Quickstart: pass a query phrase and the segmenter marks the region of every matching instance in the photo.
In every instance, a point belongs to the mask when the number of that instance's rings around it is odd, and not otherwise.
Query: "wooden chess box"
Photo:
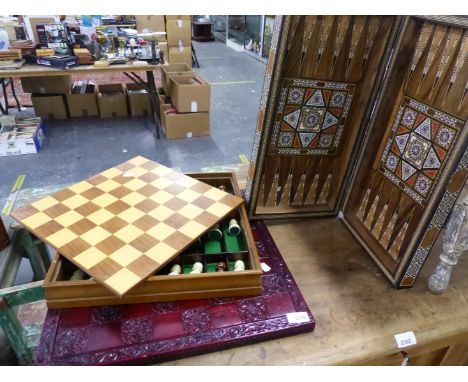
[[[52,263],[44,281],[44,286],[48,308],[65,308],[91,306],[141,303],[222,297],[246,296],[259,295],[262,290],[260,277],[262,273],[259,260],[246,211],[243,205],[226,217],[220,228],[224,231],[229,220],[235,217],[241,228],[241,233],[238,237],[241,244],[238,250],[232,251],[222,238],[219,252],[203,253],[204,244],[206,238],[202,238],[201,248],[199,252],[189,249],[172,260],[153,275],[132,289],[121,298],[117,296],[93,279],[75,280],[70,280],[71,275],[78,268],[64,257],[57,255]],[[195,173],[187,175],[215,187],[225,186],[227,190],[235,195],[240,196],[240,191],[234,173]],[[190,265],[198,261],[203,264],[203,274],[189,274]],[[182,266],[183,273],[179,275],[168,275],[172,265],[177,263]],[[212,270],[220,260],[226,263],[228,268],[226,272],[216,272]],[[233,265],[236,260],[242,260],[245,265],[245,271],[233,272]]]

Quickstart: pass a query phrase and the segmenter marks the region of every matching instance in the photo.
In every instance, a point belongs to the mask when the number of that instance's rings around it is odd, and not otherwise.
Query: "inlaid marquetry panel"
[[[466,94],[468,75],[468,61],[467,21],[462,18],[454,19],[454,23],[437,22],[437,18],[427,19],[408,17],[395,51],[385,87],[372,124],[372,129],[361,160],[358,164],[358,172],[345,208],[345,217],[352,229],[394,284],[400,286],[412,286],[466,178],[467,171],[466,156],[467,136],[468,98]]]
[[[253,161],[256,165],[252,191],[246,192],[250,198],[250,214],[261,217],[285,217],[324,214],[336,214],[343,186],[361,129],[361,125],[376,90],[376,79],[384,73],[380,65],[387,53],[386,49],[398,18],[390,16],[293,16],[285,17],[274,57],[276,61],[271,73],[267,73],[266,80],[271,82],[266,116],[259,115],[264,123],[259,132],[261,136],[258,148],[254,146]]]

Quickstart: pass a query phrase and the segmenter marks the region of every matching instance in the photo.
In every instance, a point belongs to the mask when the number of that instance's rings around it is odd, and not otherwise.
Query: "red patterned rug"
[[[132,81],[122,73],[97,73],[90,75],[73,75],[73,81],[88,80],[93,80],[97,84],[122,83],[131,83]],[[21,106],[26,107],[32,107],[31,98],[31,93],[24,93],[22,87],[21,82],[19,78],[14,78],[14,85],[16,94]],[[11,89],[8,86],[8,101],[9,107],[14,108],[16,107],[16,103],[11,93]],[[155,70],[154,74],[156,85],[157,87],[161,87],[161,74],[160,70]],[[140,74],[145,81],[147,76],[143,73]]]

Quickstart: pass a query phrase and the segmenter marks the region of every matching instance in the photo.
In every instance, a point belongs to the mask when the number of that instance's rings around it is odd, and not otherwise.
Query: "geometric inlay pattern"
[[[392,129],[380,162],[380,172],[395,184],[420,205],[424,206],[444,166],[445,160],[449,156],[460,130],[464,125],[463,121],[406,96],[404,96],[395,120],[392,125]],[[450,126],[445,121],[451,121]]]
[[[139,156],[119,165],[14,211],[11,215],[25,227],[99,282],[120,296],[152,274],[242,203],[242,199]]]
[[[283,83],[275,119],[280,129],[271,143],[270,152],[276,152],[280,149],[288,148],[293,153],[297,155],[336,155],[339,149],[346,121],[351,105],[356,85],[351,83],[341,83],[337,82],[286,78]]]

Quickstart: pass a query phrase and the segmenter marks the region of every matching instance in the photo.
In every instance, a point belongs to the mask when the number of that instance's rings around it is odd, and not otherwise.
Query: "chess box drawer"
[[[60,255],[56,256],[44,280],[44,286],[48,308],[68,308],[75,307],[153,302],[222,297],[244,296],[257,295],[261,293],[261,277],[262,272],[250,226],[244,206],[244,204],[225,218],[224,222],[235,217],[240,225],[246,249],[235,253],[227,252],[223,245],[223,252],[209,254],[184,252],[154,274],[120,298],[93,279],[79,280],[68,280],[71,275],[77,268],[70,262]],[[201,261],[206,271],[207,264],[212,264],[219,261],[226,261],[232,269],[232,263],[237,260],[243,260],[247,269],[240,272],[229,271],[195,274],[167,275],[172,264],[178,263],[183,267],[196,261]],[[225,186],[228,191],[240,197],[240,191],[234,173],[193,173],[188,175],[216,187]]]

